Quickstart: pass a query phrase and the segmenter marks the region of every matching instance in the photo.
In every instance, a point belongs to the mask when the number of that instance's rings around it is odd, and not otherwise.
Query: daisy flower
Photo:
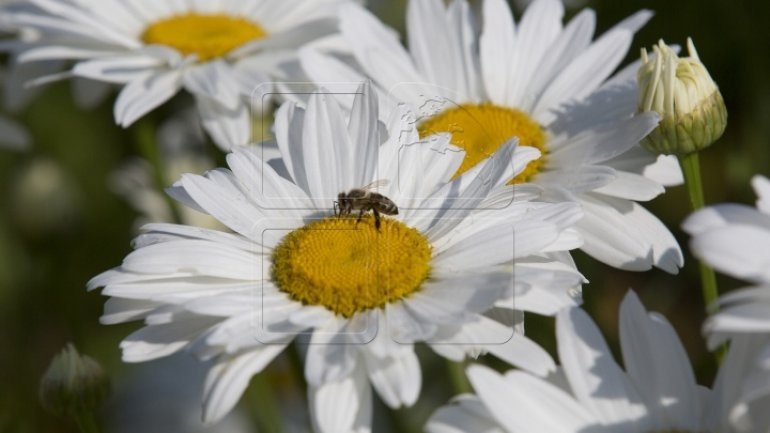
[[[557,0],[537,0],[529,6],[519,23],[515,22],[506,0],[484,0],[481,5],[482,28],[478,31],[471,8],[465,0],[453,0],[446,8],[441,0],[410,1],[407,10],[408,51],[401,44],[394,33],[359,5],[348,5],[340,9],[340,31],[354,58],[355,65],[308,47],[299,54],[305,74],[317,82],[359,82],[363,74],[372,78],[381,92],[383,104],[408,103],[418,115],[417,124],[421,137],[440,132],[452,132],[452,143],[466,151],[466,157],[457,174],[462,173],[490,156],[510,138],[517,137],[521,145],[539,149],[543,156],[533,161],[510,183],[532,182],[543,189],[543,198],[553,201],[573,200],[581,204],[586,215],[577,225],[585,241],[582,249],[592,256],[617,268],[640,271],[656,267],[675,274],[683,261],[680,248],[667,228],[637,202],[650,200],[664,192],[664,184],[681,183],[681,174],[675,160],[664,156],[657,165],[655,156],[639,147],[638,142],[657,126],[659,118],[655,113],[634,114],[637,108],[636,62],[612,75],[629,50],[633,35],[652,15],[647,10],[636,13],[592,41],[596,17],[591,9],[582,10],[567,25],[561,25],[565,7]],[[350,98],[342,99],[349,106]]]
[[[143,319],[147,325],[121,342],[125,362],[142,362],[187,350],[214,363],[206,382],[203,399],[205,420],[216,420],[230,411],[251,379],[298,336],[309,341],[304,365],[316,430],[333,433],[368,430],[371,414],[371,385],[390,407],[414,404],[421,386],[421,371],[412,345],[424,341],[445,357],[461,360],[468,351],[488,353],[545,375],[554,366],[546,351],[513,330],[514,322],[484,314],[502,299],[510,299],[547,279],[549,270],[538,265],[538,255],[577,247],[576,237],[566,229],[582,215],[573,203],[555,204],[532,202],[526,191],[495,196],[496,207],[479,207],[491,192],[540,154],[536,149],[509,144],[479,167],[451,180],[464,157],[445,135],[432,136],[429,143],[421,143],[408,111],[396,112],[386,124],[378,121],[376,93],[361,87],[348,121],[332,96],[319,92],[311,96],[306,109],[288,102],[277,111],[275,131],[280,160],[267,161],[257,155],[264,149],[238,148],[226,158],[230,169],[217,169],[203,176],[185,175],[169,192],[184,204],[216,218],[233,232],[214,231],[192,226],[152,224],[134,242],[135,249],[120,266],[94,278],[88,285],[110,296],[102,323],[114,323]],[[338,215],[347,206],[339,195],[380,179],[388,179],[391,183],[378,182],[378,193],[396,203],[399,211],[385,215]],[[519,267],[518,258],[530,260]]]
[[[71,60],[76,62],[70,72],[47,78],[80,77],[123,86],[114,108],[116,122],[125,128],[184,89],[194,95],[205,127],[217,144],[224,149],[249,142],[251,121],[248,104],[241,91],[272,80],[279,63],[294,56],[299,46],[335,31],[334,15],[338,4],[347,0],[227,0],[219,1],[197,0],[164,1],[144,0],[128,2],[120,0],[32,0],[6,8],[1,14],[8,25],[36,33],[39,37],[9,45],[21,62]]]
[[[734,277],[752,282],[754,286],[725,294],[718,299],[719,311],[708,318],[703,329],[709,338],[708,343],[712,349],[730,339],[730,352],[742,350],[743,356],[734,362],[748,379],[744,381],[743,392],[734,392],[740,398],[739,403],[729,412],[735,423],[743,427],[743,431],[767,431],[758,429],[756,425],[767,426],[768,422],[756,421],[758,417],[768,418],[765,408],[770,404],[770,319],[770,275],[768,271],[770,239],[770,180],[762,176],[756,176],[751,180],[758,198],[755,208],[738,204],[721,204],[697,211],[684,222],[683,229],[693,237],[690,244],[694,254],[719,271]]]
[[[770,424],[765,413],[769,399],[750,401],[752,390],[746,385],[753,379],[756,385],[768,387],[770,373],[765,365],[764,374],[751,377],[746,370],[746,350],[758,347],[754,342],[742,341],[731,350],[721,368],[713,390],[698,386],[690,362],[682,345],[671,325],[661,315],[647,312],[634,293],[630,291],[621,304],[619,334],[625,369],[618,365],[597,326],[581,308],[566,309],[557,316],[557,335],[558,353],[562,364],[559,374],[543,379],[522,371],[511,371],[502,375],[484,366],[470,366],[468,376],[477,395],[461,395],[450,405],[438,410],[428,422],[426,431],[430,433],[491,433],[558,432],[562,433],[609,432],[627,432],[631,433],[768,431]]]
[[[709,318],[705,325],[705,331],[711,336],[710,345],[716,347],[729,337],[738,334],[770,334],[770,258],[770,180],[763,176],[755,176],[751,181],[758,198],[755,208],[738,204],[722,204],[706,208],[691,215],[683,224],[683,229],[693,237],[690,245],[694,254],[719,271],[736,278],[750,281],[755,286],[723,295],[718,302],[720,310]]]

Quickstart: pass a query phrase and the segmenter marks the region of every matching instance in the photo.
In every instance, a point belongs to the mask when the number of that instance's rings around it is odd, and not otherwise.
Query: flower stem
[[[471,386],[465,374],[465,362],[462,361],[458,362],[447,360],[446,363],[450,381],[452,388],[456,395],[473,392]]]
[[[679,157],[680,164],[684,173],[685,180],[689,194],[691,207],[694,212],[703,208],[705,203],[700,170],[699,156],[697,151],[692,153]],[[700,259],[699,265],[702,288],[702,292],[707,312],[713,315],[717,310],[718,288],[714,270]]]
[[[165,171],[165,165],[163,159],[156,137],[156,128],[153,121],[145,117],[137,122],[134,128],[134,138],[140,155],[151,165],[153,182],[156,188],[166,202],[170,211],[174,223],[181,223],[180,213],[176,203],[171,197],[167,195],[164,189],[169,185]]]
[[[256,375],[251,381],[250,398],[250,405],[254,416],[254,420],[258,427],[258,431],[262,433],[282,433],[282,424],[278,407],[276,404],[277,396],[272,391],[266,374],[263,372]]]
[[[93,412],[86,410],[78,410],[75,416],[75,420],[81,433],[99,433],[99,429],[96,422]]]

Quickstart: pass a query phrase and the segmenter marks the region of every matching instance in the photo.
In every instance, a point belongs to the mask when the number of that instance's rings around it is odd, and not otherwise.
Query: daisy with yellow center
[[[72,60],[74,64],[70,75],[124,86],[115,104],[115,121],[126,128],[183,90],[194,95],[205,128],[216,144],[225,150],[251,141],[251,122],[249,100],[255,89],[267,95],[271,90],[262,84],[276,81],[279,63],[295,56],[298,47],[335,31],[334,18],[337,6],[350,0],[240,0],[206,1],[190,0],[170,1],[142,0],[128,2],[121,0],[85,0],[79,1],[31,0],[26,7],[9,6],[1,12],[10,25],[41,36],[32,41],[17,41],[21,62],[56,60]],[[41,79],[49,82],[53,76]]]
[[[264,148],[240,148],[226,157],[230,170],[215,170],[204,176],[184,175],[170,194],[189,206],[209,214],[232,230],[232,234],[181,225],[150,225],[135,242],[136,250],[124,259],[122,266],[96,277],[90,284],[110,296],[103,323],[142,319],[148,324],[122,342],[123,358],[131,363],[153,359],[187,348],[215,360],[204,393],[204,419],[217,420],[235,405],[252,375],[260,371],[298,335],[310,335],[304,367],[316,431],[334,433],[370,426],[372,386],[391,408],[414,404],[421,387],[421,369],[412,345],[425,342],[438,353],[453,360],[462,360],[467,354],[487,351],[506,361],[546,375],[554,365],[548,354],[525,337],[513,333],[513,325],[483,315],[498,304],[512,304],[514,295],[526,299],[538,280],[578,285],[581,277],[543,259],[544,252],[563,251],[580,245],[568,227],[581,216],[577,205],[535,202],[512,194],[493,196],[506,206],[481,208],[482,201],[540,154],[535,150],[509,143],[477,169],[455,177],[464,157],[445,134],[432,137],[438,148],[419,145],[420,136],[408,112],[396,112],[384,127],[378,119],[376,92],[363,85],[358,91],[349,121],[331,95],[314,93],[305,109],[288,102],[277,111],[275,133],[280,159],[265,162],[258,156]],[[371,212],[340,215],[334,211],[338,195],[380,179],[391,180],[377,191],[397,204],[398,215],[381,215],[379,229]]]
[[[579,202],[587,215],[577,226],[585,240],[583,251],[618,268],[642,271],[655,266],[675,274],[682,263],[681,249],[666,227],[636,202],[649,200],[664,192],[664,186],[682,182],[676,160],[655,157],[637,145],[659,122],[656,113],[636,114],[636,64],[614,73],[628,52],[634,32],[650,18],[650,11],[642,11],[626,19],[593,41],[596,17],[591,9],[582,10],[568,24],[562,24],[564,9],[559,0],[537,0],[531,3],[519,22],[515,22],[506,0],[481,0],[481,17],[475,17],[467,0],[413,0],[408,2],[406,48],[375,16],[355,4],[341,8],[340,30],[358,64],[353,68],[337,57],[307,47],[299,55],[305,73],[317,82],[362,80],[360,71],[374,81],[387,108],[404,102],[417,113],[416,123],[422,137],[442,132],[452,134],[451,143],[467,152],[457,174],[465,173],[487,159],[511,139],[538,150],[542,156],[532,162],[508,184],[534,183],[548,200]],[[343,96],[340,100],[349,108],[352,99]]]

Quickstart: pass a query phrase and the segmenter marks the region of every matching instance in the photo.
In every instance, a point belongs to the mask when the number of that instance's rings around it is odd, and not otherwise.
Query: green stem
[[[99,433],[100,431],[95,418],[93,412],[85,410],[79,410],[75,415],[75,420],[81,433]]]
[[[455,362],[447,359],[447,368],[451,385],[453,390],[456,394],[470,393],[472,390],[471,386],[465,374],[465,362]]]
[[[287,352],[290,365],[294,375],[299,385],[302,395],[307,396],[307,384],[305,378],[305,371],[304,364],[298,343],[296,342],[286,349],[289,351]]]
[[[282,424],[279,409],[276,403],[277,397],[271,388],[266,374],[263,372],[254,377],[251,382],[250,400],[253,417],[260,433],[281,433],[282,429]]]
[[[697,152],[692,153],[679,157],[680,164],[683,170],[688,191],[692,210],[696,211],[703,208],[705,203],[700,170],[699,156]],[[708,313],[712,314],[717,311],[718,288],[714,270],[701,260],[699,266],[702,288],[702,293],[706,308]]]
[[[174,223],[181,223],[180,213],[176,202],[165,192],[168,182],[165,170],[166,170],[159,144],[156,139],[156,130],[154,122],[148,118],[142,118],[134,127],[134,137],[139,152],[144,159],[150,164],[152,171],[152,176],[154,185],[166,202],[171,212]]]

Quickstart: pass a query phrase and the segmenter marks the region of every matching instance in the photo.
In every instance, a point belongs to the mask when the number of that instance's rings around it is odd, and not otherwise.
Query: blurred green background
[[[145,374],[142,366],[121,364],[118,342],[138,325],[101,326],[98,321],[105,298],[85,291],[85,283],[93,276],[120,263],[129,250],[138,214],[106,186],[112,173],[138,151],[133,132],[114,126],[111,109],[112,99],[95,108],[83,111],[73,104],[69,83],[60,83],[46,88],[17,118],[29,128],[35,144],[28,152],[0,151],[0,346],[0,432],[75,432],[75,426],[44,413],[37,402],[38,382],[53,355],[71,340],[81,351],[99,360],[117,384]],[[650,8],[657,13],[651,22],[637,35],[628,62],[636,58],[641,47],[649,47],[660,38],[681,45],[691,35],[705,64],[720,87],[729,111],[729,127],[721,140],[701,155],[708,203],[728,201],[754,203],[748,180],[756,173],[770,175],[770,48],[769,3],[695,0],[628,2],[597,0],[571,3],[593,7],[598,11],[598,31],[603,31],[639,8]],[[614,270],[578,253],[579,266],[591,282],[583,288],[587,308],[617,349],[617,309],[621,298],[630,287],[637,291],[648,308],[663,313],[677,329],[697,369],[701,384],[711,384],[715,366],[700,337],[700,326],[704,318],[697,271],[688,252],[686,266],[678,277],[659,272],[633,273]],[[376,411],[376,432],[397,431],[420,424],[449,394],[443,362],[426,369],[421,404],[390,416],[380,405]],[[267,370],[266,378],[279,390],[281,412],[292,418],[297,431],[305,430],[306,415],[301,408],[304,401],[282,360]],[[647,206],[672,229],[685,249],[688,240],[678,227],[689,212],[684,188],[676,186]],[[403,0],[369,1],[370,7],[385,21],[403,33]],[[527,330],[547,347],[553,347],[552,320],[532,317]],[[146,395],[125,393],[118,388],[120,405],[139,405]],[[740,283],[720,276],[721,290],[738,287]],[[173,110],[167,107],[152,116],[159,120]],[[246,414],[252,399],[244,398],[240,405]],[[172,103],[180,106],[190,102],[184,95]],[[163,431],[195,431],[167,426]],[[180,377],[178,382],[195,382],[192,378]],[[113,401],[106,411],[118,411]],[[224,426],[215,431],[232,431]],[[568,18],[577,10],[570,7]],[[426,355],[427,362],[437,362]]]

